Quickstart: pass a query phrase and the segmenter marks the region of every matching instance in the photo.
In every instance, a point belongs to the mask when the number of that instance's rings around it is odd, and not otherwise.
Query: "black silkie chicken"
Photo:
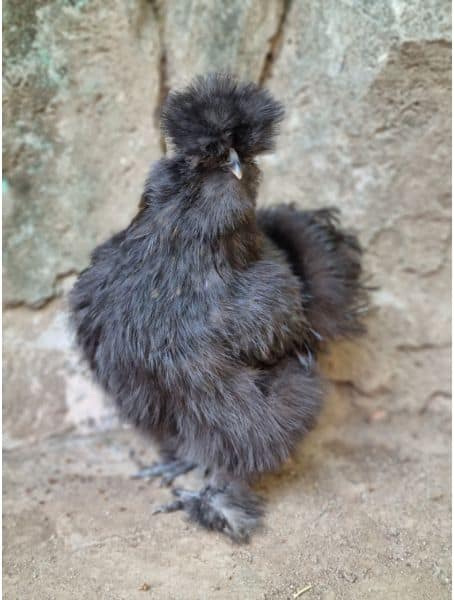
[[[148,177],[138,213],[128,227],[94,250],[89,268],[82,272],[70,295],[71,315],[81,349],[99,383],[114,399],[122,417],[153,438],[161,448],[162,462],[142,471],[143,476],[162,476],[169,485],[176,476],[198,466],[205,472],[206,482],[201,491],[173,490],[175,500],[158,511],[184,510],[204,527],[221,531],[238,541],[245,540],[262,519],[262,502],[248,486],[258,475],[279,468],[313,424],[321,404],[321,387],[314,358],[321,344],[332,338],[361,332],[359,315],[364,296],[361,277],[360,248],[355,237],[340,230],[333,210],[301,211],[284,204],[269,210],[255,210],[260,173],[254,157],[271,149],[284,110],[267,91],[252,84],[241,84],[225,74],[196,79],[185,91],[170,94],[163,109],[162,128],[175,149],[174,156],[157,161]]]

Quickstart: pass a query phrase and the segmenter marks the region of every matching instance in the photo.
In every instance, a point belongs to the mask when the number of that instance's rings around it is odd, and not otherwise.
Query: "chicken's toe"
[[[179,460],[172,460],[174,461],[155,463],[148,467],[144,467],[132,476],[133,479],[152,479],[157,477],[161,477],[161,486],[169,486],[174,482],[175,478],[192,470],[197,466],[189,461]]]
[[[247,542],[251,532],[259,526],[262,514],[262,510],[259,498],[249,490],[240,490],[227,485],[220,488],[209,485],[199,491],[195,491],[178,488],[172,489],[172,494],[176,496],[176,500],[155,510],[153,514],[173,512],[179,510],[185,511],[191,520],[196,522],[208,529],[214,530],[224,533],[237,542]]]
[[[180,500],[176,500],[170,503],[161,505],[157,507],[153,510],[152,515],[174,512],[185,509],[184,508],[184,503]]]

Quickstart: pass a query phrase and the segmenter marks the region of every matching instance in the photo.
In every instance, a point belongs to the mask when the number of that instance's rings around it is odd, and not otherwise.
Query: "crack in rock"
[[[281,13],[276,30],[269,40],[269,49],[265,56],[258,82],[260,85],[264,85],[266,81],[270,78],[274,64],[282,46],[282,43],[285,26],[292,2],[292,0],[282,0]]]
[[[154,114],[155,123],[160,132],[160,145],[162,153],[165,155],[167,151],[167,146],[165,137],[160,127],[160,119],[162,107],[170,89],[168,78],[167,50],[165,42],[165,34],[164,29],[165,15],[162,4],[157,0],[149,0],[149,4],[154,18],[157,24],[159,48],[158,79],[159,84],[157,102]]]

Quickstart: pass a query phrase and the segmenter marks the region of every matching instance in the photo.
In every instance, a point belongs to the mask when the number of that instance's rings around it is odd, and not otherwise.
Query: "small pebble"
[[[138,591],[149,591],[151,588],[150,584],[149,584],[145,582],[138,588]]]
[[[383,421],[387,416],[387,412],[384,410],[379,409],[375,411],[369,415],[369,421],[372,422],[376,422]]]

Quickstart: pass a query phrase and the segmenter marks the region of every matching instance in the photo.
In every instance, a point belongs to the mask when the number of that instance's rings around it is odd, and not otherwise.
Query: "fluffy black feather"
[[[268,91],[252,83],[239,83],[227,74],[212,74],[206,77],[199,77],[185,90],[171,93],[165,103],[162,115],[162,126],[165,133],[172,141],[178,152],[202,160],[217,159],[225,157],[230,147],[234,147],[242,159],[250,158],[272,149],[278,123],[282,120],[284,112],[282,106],[272,98]]]
[[[367,290],[362,282],[361,248],[355,235],[340,228],[339,211],[335,208],[307,211],[299,211],[292,205],[279,205],[270,209],[257,211],[258,224],[265,232],[286,254],[293,271],[300,279],[302,283],[303,303],[313,336],[320,341],[327,341],[343,336],[353,336],[364,332],[364,326],[360,318],[367,308]]]
[[[163,445],[170,474],[195,462],[212,475],[209,486],[196,493],[181,492],[171,507],[185,509],[191,517],[209,528],[221,530],[237,540],[245,539],[260,520],[259,501],[246,486],[259,474],[279,468],[313,424],[321,404],[321,386],[314,361],[308,359],[318,346],[314,331],[326,337],[357,330],[355,307],[361,294],[359,253],[356,239],[340,231],[330,213],[306,213],[284,208],[261,213],[257,221],[255,204],[260,173],[252,157],[270,146],[282,110],[269,94],[252,84],[238,84],[226,75],[198,79],[187,91],[170,96],[164,112],[164,127],[175,143],[177,155],[160,160],[149,174],[139,212],[128,228],[94,250],[90,267],[81,274],[70,296],[71,312],[79,344],[98,381],[115,400],[122,416]],[[223,153],[232,147],[239,154],[244,177],[240,181],[225,166]]]

